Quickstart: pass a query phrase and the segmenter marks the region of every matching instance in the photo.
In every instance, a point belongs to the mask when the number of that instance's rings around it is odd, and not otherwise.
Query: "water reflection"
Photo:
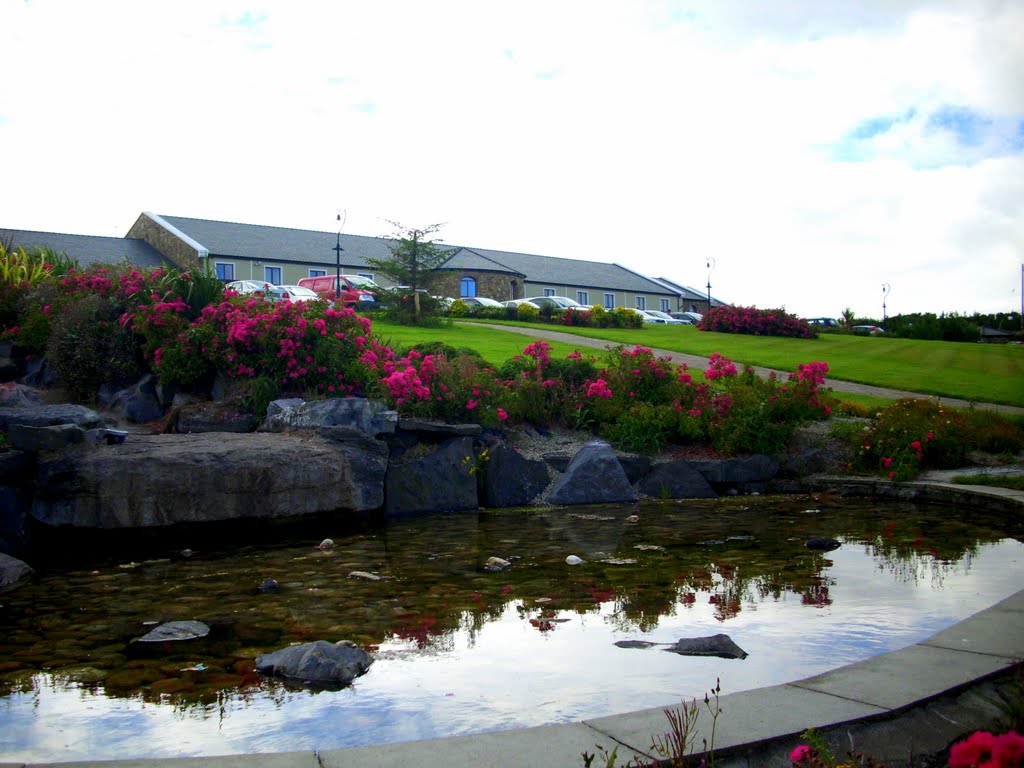
[[[0,756],[8,760],[59,760],[330,748],[573,720],[698,696],[719,676],[726,693],[791,680],[914,642],[1022,588],[1020,523],[951,508],[797,499],[738,499],[707,503],[665,503],[617,508],[476,512],[397,522],[378,530],[297,532],[272,546],[192,545],[191,558],[174,551],[46,568],[35,582],[0,598]],[[293,642],[346,638],[377,651],[377,661],[366,676],[344,691],[305,692],[254,675],[254,656]],[[623,650],[612,645],[621,638],[662,642],[725,631],[751,655],[743,661],[686,658],[657,650]],[[199,618],[213,629],[203,641],[146,649],[132,642],[158,621]],[[844,545],[831,553],[809,551],[803,543],[815,535],[838,538]],[[513,563],[504,573],[484,569],[492,555]],[[279,594],[256,589],[268,577],[282,584]],[[313,548],[327,534],[338,544],[330,553]],[[378,575],[380,581],[349,577],[355,571]],[[584,558],[581,566],[566,565],[569,553]]]

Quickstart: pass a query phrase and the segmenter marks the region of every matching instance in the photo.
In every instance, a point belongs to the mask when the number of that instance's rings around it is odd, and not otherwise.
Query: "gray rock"
[[[687,460],[675,460],[656,465],[651,472],[638,483],[637,488],[640,493],[650,497],[679,499],[684,498],[717,498],[718,495],[702,474],[692,467]]]
[[[731,485],[755,483],[762,483],[772,479],[779,473],[779,463],[776,458],[761,454],[718,460],[691,461],[692,467],[702,474],[708,482],[714,485]]]
[[[491,508],[522,506],[530,503],[546,488],[550,481],[547,465],[543,461],[526,459],[517,452],[503,443],[499,443],[488,449],[488,460],[484,469],[483,496],[484,505]]]
[[[439,421],[417,418],[399,418],[397,425],[399,430],[422,436],[445,437],[476,437],[482,435],[483,429],[480,425],[471,423],[461,424],[451,424]]]
[[[39,461],[31,516],[45,525],[116,529],[252,518],[283,518],[341,510],[366,511],[382,505],[386,448],[373,440],[354,446],[327,440],[315,435],[293,435],[211,433],[195,435],[135,435],[123,445],[82,448]],[[367,447],[373,446],[377,454],[367,455]]]
[[[73,424],[62,424],[53,426],[39,427],[20,425],[12,425],[7,433],[7,439],[11,447],[17,450],[26,452],[51,451],[61,451],[70,446],[82,443],[85,439],[86,431]]]
[[[323,686],[345,686],[368,670],[373,661],[370,655],[353,644],[344,641],[336,644],[321,640],[292,646],[270,653],[259,655],[255,661],[256,669],[261,674],[280,677],[297,682]]]
[[[472,509],[479,507],[476,476],[470,470],[475,466],[476,456],[472,439],[468,437],[451,438],[435,448],[426,456],[400,463],[392,463],[388,468],[385,483],[385,512],[392,516]]]
[[[280,584],[276,579],[270,578],[266,578],[257,588],[259,592],[266,593],[278,592],[280,589]]]
[[[156,643],[182,641],[198,639],[207,636],[211,629],[203,622],[187,620],[185,621],[175,621],[167,622],[158,626],[136,641],[140,643]]]
[[[252,414],[241,412],[236,402],[229,400],[201,402],[183,405],[173,410],[169,416],[165,431],[172,433],[189,434],[215,432],[248,433],[256,431],[260,424],[260,419]]]
[[[36,391],[31,387],[23,384],[11,383],[5,383],[0,389],[0,407],[24,407],[42,405],[42,400]]]
[[[269,431],[281,431],[291,429],[303,429],[341,425],[355,427],[371,435],[389,434],[394,432],[398,421],[397,413],[379,402],[366,399],[352,397],[310,401],[291,399],[273,401],[269,406],[263,428]]]
[[[147,375],[134,385],[118,392],[113,396],[110,407],[119,413],[127,421],[135,423],[145,423],[157,420],[163,417],[165,409],[161,403],[157,393],[157,380],[151,374]]]
[[[622,467],[608,443],[601,441],[595,441],[586,444],[579,450],[563,474],[554,484],[547,494],[546,500],[553,504],[593,504],[636,501],[637,497]]]
[[[47,359],[43,356],[30,358],[25,365],[25,373],[20,380],[21,383],[31,386],[49,389],[58,386],[60,382],[59,377],[53,367],[49,365]]]
[[[17,587],[32,574],[33,569],[22,561],[7,554],[0,553],[0,592],[6,591]]]
[[[67,404],[12,407],[0,407],[0,431],[7,431],[14,425],[42,427],[66,424],[73,424],[86,429],[101,426],[101,417],[97,412],[84,406]]]
[[[29,495],[25,489],[6,485],[0,485],[0,553],[5,553],[9,555],[20,555],[29,551],[31,540],[26,523],[28,519],[31,500]]]
[[[633,485],[650,472],[652,465],[652,460],[650,456],[631,454],[618,454],[617,458],[624,471],[629,482]]]
[[[731,640],[727,634],[717,634],[712,636],[695,638],[680,638],[675,645],[664,650],[682,655],[699,656],[713,656],[723,658],[745,659],[748,654]]]
[[[825,537],[814,537],[807,540],[805,543],[806,548],[818,551],[832,551],[842,546],[841,542],[833,538]]]

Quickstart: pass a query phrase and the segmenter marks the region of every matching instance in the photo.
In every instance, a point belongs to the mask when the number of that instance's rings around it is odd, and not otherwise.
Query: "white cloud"
[[[468,2],[355,4],[184,2],[171,5],[33,0],[0,4],[8,60],[32,63],[0,74],[0,153],[9,181],[0,193],[5,226],[122,235],[140,211],[330,230],[337,207],[348,209],[347,231],[381,235],[389,218],[413,225],[448,222],[441,235],[450,242],[624,263],[640,271],[703,287],[707,255],[716,258],[712,292],[728,302],[785,307],[800,314],[880,313],[880,284],[892,283],[892,311],[1012,310],[1022,247],[1020,178],[1024,53],[1011,36],[1024,25],[1024,7],[1012,2],[831,3],[827,15],[811,0],[772,4],[689,2],[522,3],[508,9]],[[996,121],[984,141],[969,147],[932,118],[946,108]],[[856,132],[880,118],[894,121],[883,131],[856,138]]]

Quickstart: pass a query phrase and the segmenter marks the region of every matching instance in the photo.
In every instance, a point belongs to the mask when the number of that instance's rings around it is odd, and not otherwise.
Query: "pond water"
[[[196,534],[188,557],[169,539],[164,552],[45,565],[32,583],[0,597],[0,761],[48,761],[327,749],[571,721],[699,698],[720,679],[723,693],[787,682],[914,643],[1024,588],[1022,523],[955,508],[860,500],[747,497],[720,501],[458,513],[339,532],[326,527],[278,530],[273,544],[227,546]],[[261,678],[252,671],[255,656],[294,642],[351,639],[377,654],[370,672],[342,690],[310,692]],[[750,655],[741,661],[615,647],[616,640],[673,641],[725,632]],[[198,619],[213,627],[209,638],[142,653],[135,640],[161,621]],[[836,537],[843,546],[828,553],[810,552],[803,543],[814,536]],[[513,562],[508,571],[488,572],[484,564],[493,555]],[[279,593],[261,593],[256,587],[268,577],[281,583]],[[331,553],[314,548],[325,535],[337,542]],[[379,582],[349,576],[353,570],[377,574]],[[565,564],[568,554],[585,560],[578,566]]]

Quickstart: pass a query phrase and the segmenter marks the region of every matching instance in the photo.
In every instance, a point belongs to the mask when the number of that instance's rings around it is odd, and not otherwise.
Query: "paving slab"
[[[1004,670],[1013,664],[1013,660],[1002,656],[995,656],[916,644],[896,652],[878,656],[793,683],[790,685],[867,704],[887,710],[894,710],[909,706],[975,680]]]
[[[616,746],[613,741],[581,723],[561,724],[448,738],[441,740],[426,740],[320,752],[320,761],[323,768],[450,768],[454,766],[491,766],[496,768],[528,766],[579,766],[583,764],[581,755],[585,751],[595,754],[599,744],[610,751]],[[636,756],[644,760],[649,758],[620,745],[616,764],[632,763]]]
[[[298,752],[223,756],[188,758],[169,758],[87,761],[52,763],[24,763],[25,768],[44,765],[48,768],[319,768],[320,763],[315,752],[311,751]]]
[[[946,648],[1019,660],[1024,658],[1024,597],[1019,593],[1013,597],[923,641],[922,645],[940,648]]]
[[[722,711],[715,724],[714,744],[716,749],[724,749],[789,734],[799,734],[809,727],[822,728],[860,718],[886,714],[885,708],[786,684],[722,696],[718,703]],[[620,742],[638,749],[647,749],[655,736],[661,736],[670,729],[663,707],[625,714],[587,720],[586,724]],[[696,726],[697,734],[695,743],[699,748],[705,738],[711,743],[712,718],[701,700],[697,702],[701,710]]]

